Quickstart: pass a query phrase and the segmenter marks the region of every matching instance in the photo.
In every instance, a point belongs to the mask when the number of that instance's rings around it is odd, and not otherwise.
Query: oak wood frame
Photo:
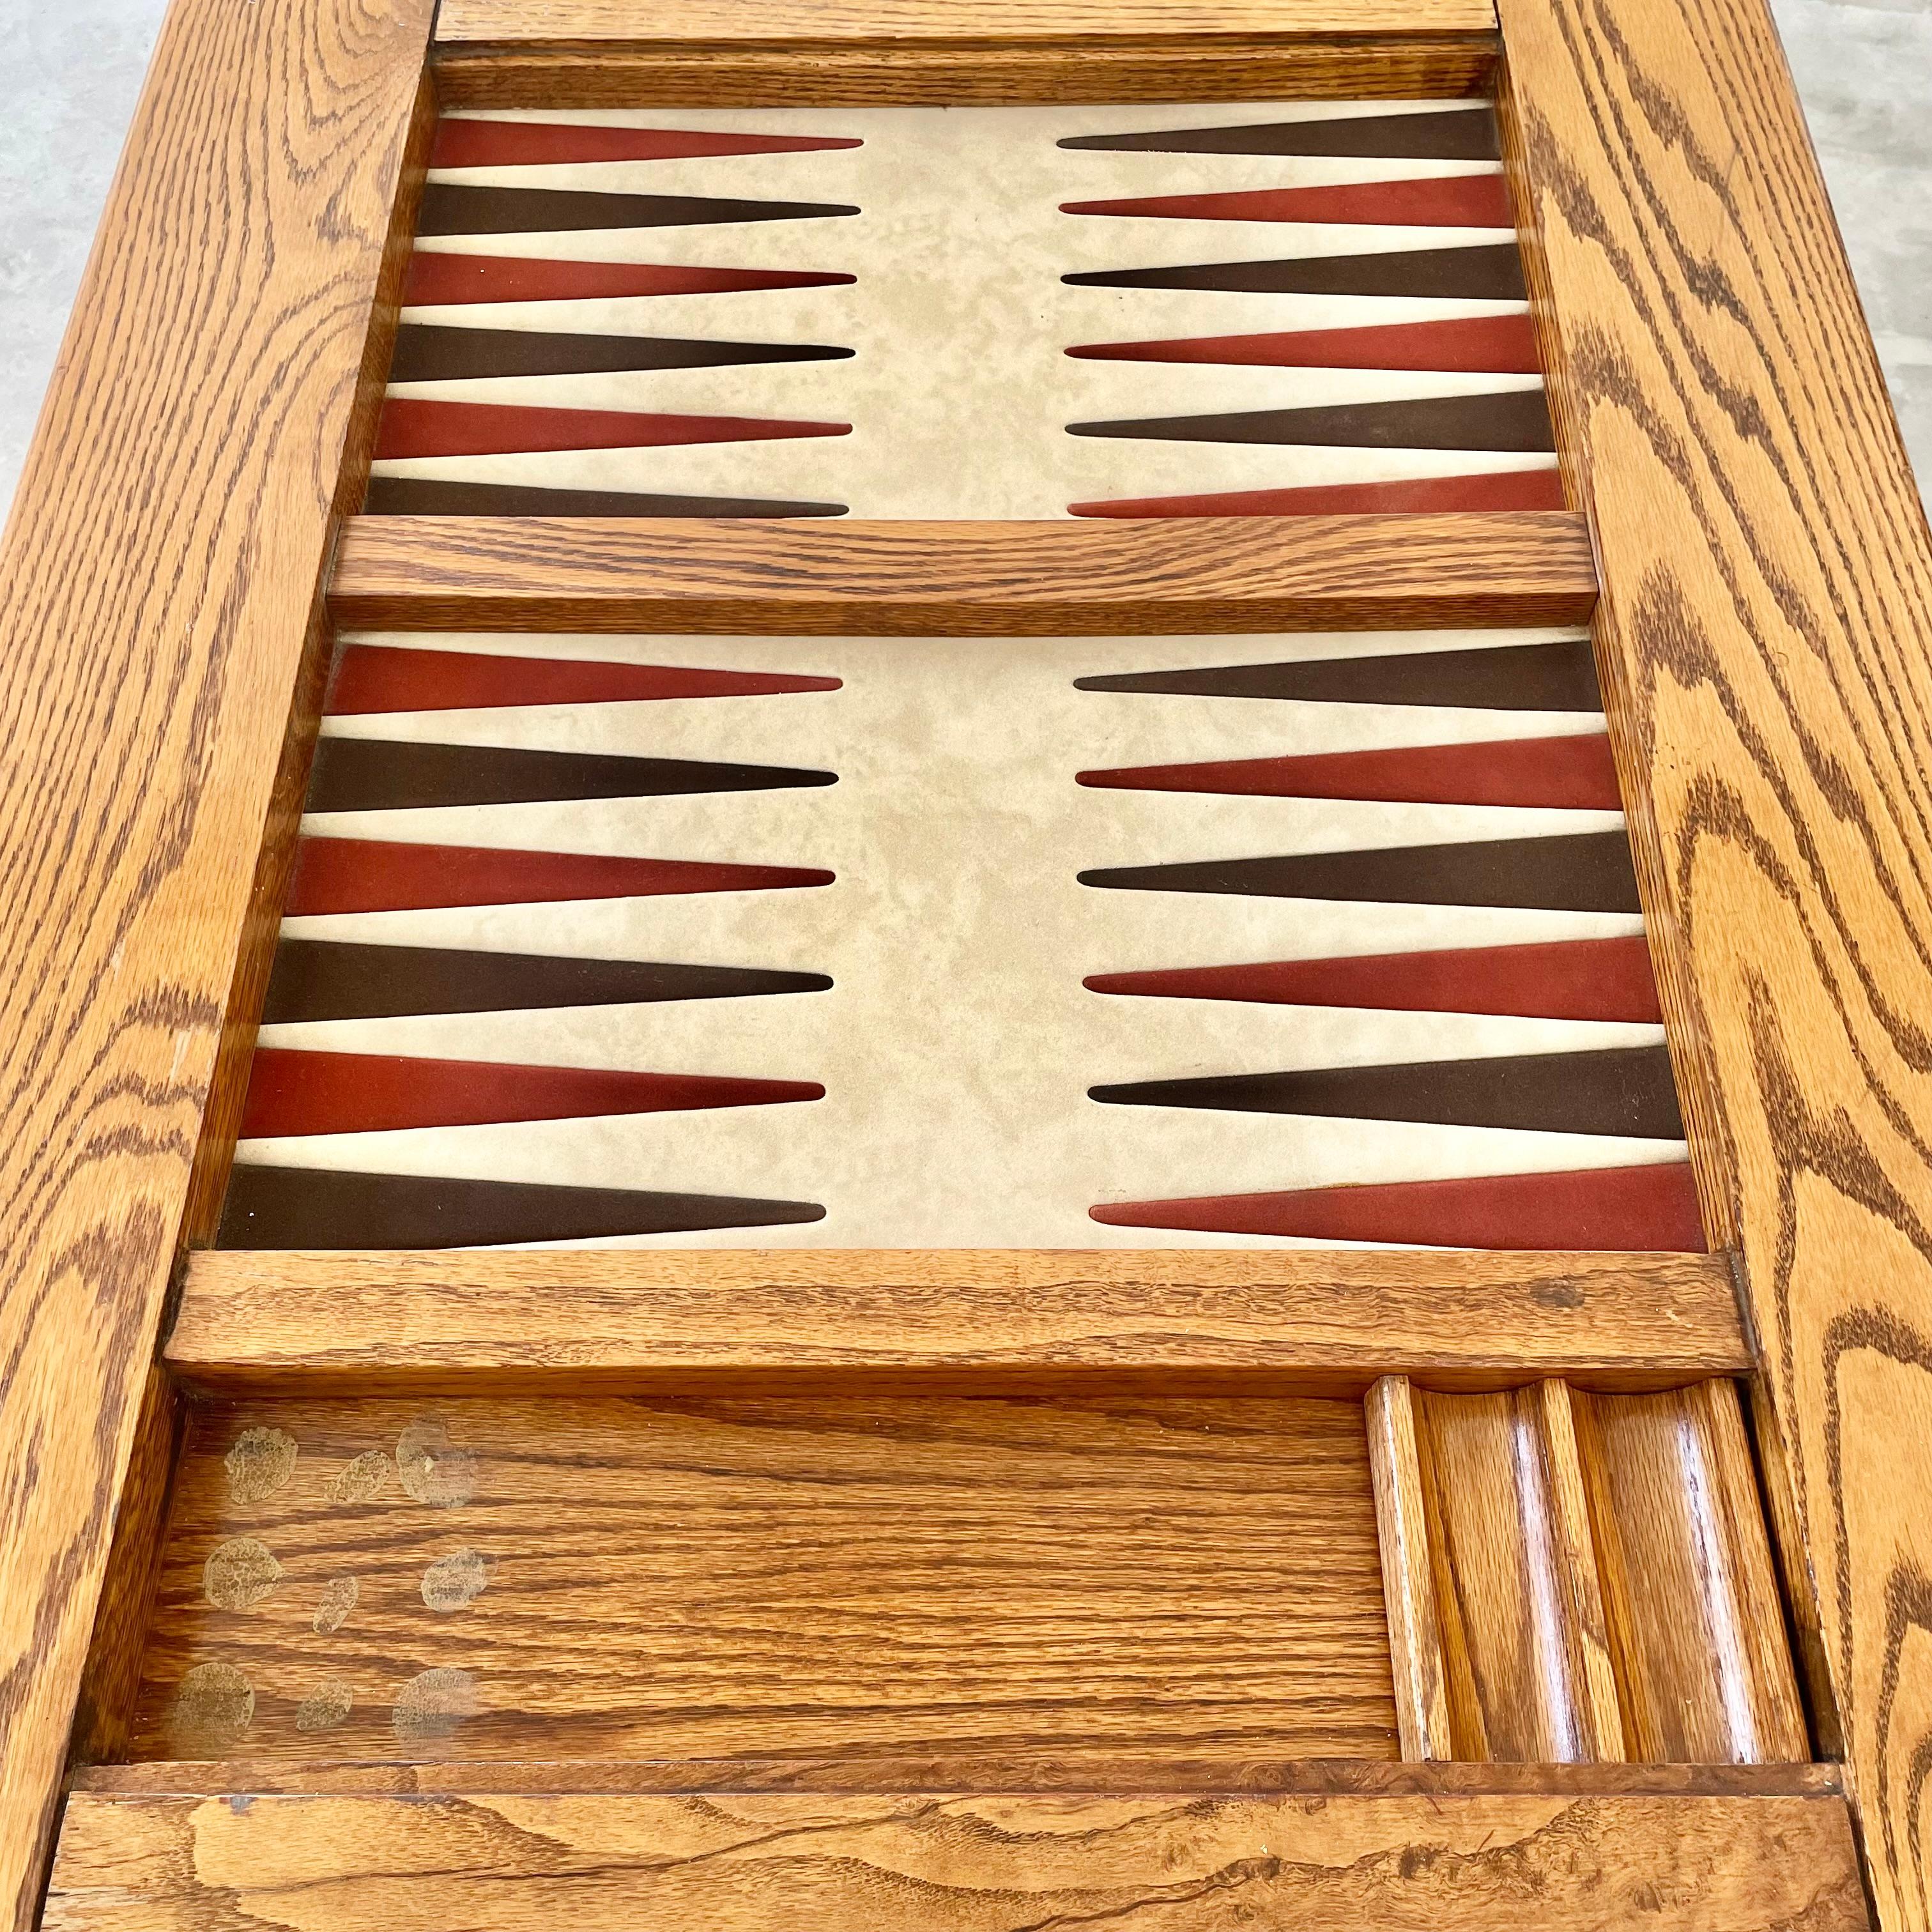
[[[545,106],[565,89],[587,105],[838,105],[1236,99],[1282,95],[1464,96],[1487,90],[1498,44],[1492,0],[1399,0],[1371,10],[1354,0],[1144,0],[1108,9],[1103,31],[1081,0],[982,0],[940,8],[922,0],[887,0],[883,5],[705,4],[700,0],[642,11],[628,0],[446,0],[439,18],[436,68],[442,98],[452,106]]]
[[[47,1917],[54,1931],[187,1932],[229,1913],[264,1928],[311,1925],[318,1903],[345,1932],[385,1932],[406,1912],[430,1922],[537,1926],[545,1893],[590,1932],[678,1932],[692,1925],[763,1932],[796,1923],[800,1897],[824,1932],[968,1923],[995,1932],[1100,1917],[1176,1928],[1244,1922],[1344,1932],[1363,1924],[1478,1924],[1504,1932],[1645,1922],[1662,1932],[1766,1932],[1801,1922],[1814,1932],[1855,1932],[1865,1921],[1856,1854],[1841,1801],[1822,1797],[1342,1792],[1199,1796],[1156,1784],[1124,1796],[945,1791],[896,1796],[706,1792],[701,1800],[648,1792],[390,1796],[296,1792],[238,1798],[81,1792],[74,1798]]]
[[[1004,1388],[1022,1382],[1302,1392],[1360,1396],[1379,1376],[1413,1373],[1438,1389],[1507,1388],[1555,1376],[1603,1391],[1664,1388],[1750,1370],[1729,1268],[1722,1256],[1217,1251],[670,1250],[532,1254],[506,1252],[372,1255],[218,1251],[193,1253],[163,1360],[185,1382],[221,1389],[512,1387],[562,1371],[572,1384],[638,1388],[691,1380],[954,1382]]]
[[[1925,1012],[1932,985],[1932,540],[1778,39],[1762,0],[1499,0],[1506,53],[1499,104],[1565,466],[1590,519],[1604,586],[1594,626],[1600,664],[1636,782],[1639,870],[1677,1042],[1701,1063],[1687,1096],[1706,1197],[1726,1219],[1760,1364],[1759,1444],[1802,1637],[1822,1650],[1822,1730],[1840,1726],[1878,1921],[1889,1928],[1932,1924],[1932,1870],[1922,1830],[1932,1727],[1932,1156]]]
[[[1803,1797],[1831,1800],[1843,1798],[1842,1767],[1834,1763],[1694,1765],[1684,1763],[1546,1765],[1210,1756],[1140,1757],[1090,1748],[1042,1759],[966,1753],[938,1757],[743,1757],[730,1760],[568,1760],[282,1764],[254,1759],[196,1762],[158,1760],[76,1766],[69,1782],[73,1792],[186,1796],[326,1793],[379,1796],[498,1792],[654,1794],[734,1792],[910,1794],[944,1791],[1141,1794],[1154,1789],[1203,1794],[1257,1792],[1319,1798],[1340,1796]]]
[[[1504,112],[1567,476],[1606,572],[1597,630],[1668,1005],[1706,1201],[1720,1239],[1735,1243],[1762,1373],[1761,1443],[1802,1626],[1815,1627],[1847,1742],[1876,1904],[1888,1927],[1928,1923],[1928,1882],[1916,1832],[1932,1702],[1907,1653],[1931,1624],[1932,1160],[1912,1120],[1928,1104],[1926,1043],[1910,1018],[1932,952],[1926,806],[1932,548],[1774,40],[1757,0],[1502,0]],[[6,1101],[5,1512],[0,1515],[0,1880],[19,1924],[31,1921],[79,1674],[126,1476],[170,1265],[218,1198],[307,748],[324,636],[316,596],[341,512],[358,492],[428,96],[418,86],[427,11],[409,0],[362,14],[338,0],[279,0],[232,20],[204,0],[176,0],[6,538],[0,643],[27,702],[77,690],[82,718],[0,789],[10,895],[52,908],[32,932],[82,932],[80,968],[50,975],[55,942],[35,939],[8,998],[10,1039],[48,1042]],[[1088,74],[1096,99],[1300,90],[1467,94],[1484,85],[1496,50],[1485,22],[1420,0],[1392,38],[1348,34],[1348,0],[1242,41],[1069,47],[1065,32],[908,46],[850,30],[856,9],[798,0],[829,32],[696,45],[670,16],[656,44],[608,30],[614,0],[548,0],[514,20],[468,0],[446,8],[435,70],[448,100],[506,105],[600,73],[611,99],[750,99],[780,73],[813,77],[792,99],[1029,98]],[[201,310],[141,312],[172,270],[208,288],[238,262],[256,292],[232,317],[247,363],[321,281],[327,316],[262,394],[235,396],[247,460],[230,466],[194,435]],[[226,190],[175,166],[174,92],[190,46],[237,79],[178,111],[259,130],[267,198],[323,252],[272,280],[260,233],[207,224]],[[352,523],[335,592],[355,621],[438,622],[427,594],[375,572],[398,539]],[[114,807],[117,760],[170,734],[193,782]],[[159,532],[131,480],[172,469],[202,511]],[[1574,524],[1556,575],[1525,594],[1580,596]],[[608,622],[649,628],[638,603],[682,604],[649,578]],[[145,261],[126,245],[145,226],[164,228],[176,257]],[[291,72],[319,49],[327,70],[306,99]],[[226,1257],[190,1267],[189,1296],[220,1280]],[[518,597],[488,576],[458,598]],[[1848,1481],[1861,1466],[1889,1487],[1866,1497]],[[74,846],[90,813],[107,836]]]
[[[793,105],[991,104],[1272,98],[1456,98],[1481,94],[1492,84],[1498,56],[1492,15],[1483,32],[1404,35],[1392,40],[1371,34],[1221,42],[1192,46],[1098,42],[1069,46],[973,44],[718,47],[580,43],[555,45],[444,44],[439,47],[435,70],[442,99],[452,107],[495,108],[548,105],[565,93],[590,106],[763,105],[779,99]]]
[[[1430,515],[988,522],[354,517],[346,527],[329,592],[331,612],[344,628],[727,632],[748,628],[788,634],[1036,635],[1586,623],[1596,605],[1597,581],[1585,520],[1570,511]]]

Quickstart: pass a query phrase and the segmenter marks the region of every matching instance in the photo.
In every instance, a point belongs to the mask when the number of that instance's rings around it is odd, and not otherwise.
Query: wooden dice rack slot
[[[1012,1928],[1058,1924],[1912,1928],[1924,1924],[1923,1570],[1932,1565],[1932,1169],[1922,1144],[1931,548],[1768,20],[1750,0],[1155,0],[1102,20],[1074,3],[388,0],[176,1],[8,533],[0,626],[39,753],[4,774],[10,1006],[0,1868],[21,1932],[262,1924]]]

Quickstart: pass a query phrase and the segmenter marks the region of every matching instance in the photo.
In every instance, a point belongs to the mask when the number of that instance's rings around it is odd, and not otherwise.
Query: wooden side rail
[[[1800,1922],[1816,1932],[1851,1932],[1865,1922],[1856,1857],[1843,1801],[1824,1796],[1372,1796],[1340,1789],[1329,1795],[1064,1796],[528,1794],[473,1789],[460,1796],[152,1796],[84,1791],[71,1800],[46,1922],[56,1932],[184,1932],[224,1910],[292,1932],[327,1918],[343,1932],[384,1931],[406,1916],[536,1932],[562,1911],[594,1932],[776,1932],[797,1924],[801,1898],[825,1932],[904,1932],[964,1925],[998,1932],[1101,1916],[1165,1928],[1285,1922],[1328,1932],[1363,1925],[1474,1924],[1514,1932],[1563,1932],[1640,1920],[1665,1932],[1760,1932]]]
[[[1763,1379],[1758,1442],[1787,1533],[1786,1568],[1801,1630],[1817,1616],[1830,1677],[1818,1700],[1840,1721],[1880,1921],[1889,1928],[1925,1924],[1929,1874],[1922,1809],[1932,1716],[1924,1680],[1924,1576],[1932,1570],[1932,1165],[1924,1020],[1932,987],[1932,540],[1772,20],[1761,0],[1502,0],[1504,148],[1519,192],[1559,436],[1590,518],[1606,592],[1595,621],[1600,663],[1626,723],[1647,904],[1680,1041],[1704,1064],[1690,1104],[1708,1106],[1706,1185],[1724,1242],[1735,1244]]]
[[[1058,1251],[770,1252],[430,1253],[386,1256],[214,1251],[193,1255],[164,1357],[175,1374],[200,1385],[448,1385],[568,1373],[634,1385],[663,1376],[898,1374],[1060,1376],[1288,1384],[1359,1395],[1378,1374],[1413,1373],[1436,1388],[1509,1387],[1554,1373],[1602,1389],[1673,1387],[1698,1377],[1743,1373],[1750,1365],[1724,1258],[1695,1256],[1289,1254],[1260,1258],[1250,1253]]]
[[[1596,579],[1582,519],[1567,512],[1189,520],[1174,523],[908,524],[360,517],[346,528],[330,590],[332,612],[344,626],[406,629],[626,631],[722,630],[972,634],[1151,633],[1586,622],[1596,602]]]

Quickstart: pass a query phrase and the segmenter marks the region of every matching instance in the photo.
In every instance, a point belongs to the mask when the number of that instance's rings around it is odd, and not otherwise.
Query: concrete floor
[[[10,74],[8,111],[0,123],[0,343],[8,346],[0,384],[0,508],[9,502],[166,0],[62,0],[57,7],[12,0],[0,22],[0,70]],[[1932,478],[1932,0],[1772,0],[1922,487]]]

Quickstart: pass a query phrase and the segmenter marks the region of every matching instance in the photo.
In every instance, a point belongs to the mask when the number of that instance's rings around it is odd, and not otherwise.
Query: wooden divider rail
[[[969,0],[173,1],[0,551],[0,1885],[18,1932],[445,1923],[705,1929],[1420,1925],[1932,1930],[1932,544],[1762,0]],[[798,117],[846,110],[947,198],[921,115],[1052,107],[1039,235],[1064,232],[1052,153],[1179,195],[1097,211],[1181,265],[1051,275],[1040,313],[1105,316],[1108,340],[1050,340],[1050,395],[1140,395],[1136,418],[1045,424],[1039,476],[1161,475],[1034,518],[858,515],[777,484],[841,441],[857,486],[930,488],[1027,440],[1023,415],[908,471],[866,387],[910,326],[910,375],[1005,407],[1032,297],[981,342],[893,295],[883,243],[858,358],[743,305],[854,284],[780,232],[884,211],[786,198],[862,141]],[[805,1199],[813,1066],[785,1030],[816,1015],[899,1054],[840,1131],[881,1130]],[[914,902],[958,939],[986,1063],[920,1030],[952,986],[866,977]],[[1028,1004],[1131,1038],[1165,1077],[1129,1082],[1012,1024]],[[796,860],[726,878],[692,798]],[[940,226],[991,304],[1006,245],[965,210]],[[867,740],[906,692],[972,730],[909,722],[928,770]],[[800,798],[854,842],[836,872],[786,844]],[[885,1163],[931,1166],[867,1219],[842,1200]],[[816,894],[815,957],[766,955]],[[610,824],[655,812],[650,882]],[[716,716],[766,752],[706,763]],[[1156,759],[1150,718],[1205,734]],[[759,1198],[692,1180],[740,1161]],[[749,263],[718,281],[708,224]],[[1040,744],[1092,717],[1097,751]],[[1216,302],[1258,332],[1201,335]],[[704,202],[714,165],[755,196]]]

